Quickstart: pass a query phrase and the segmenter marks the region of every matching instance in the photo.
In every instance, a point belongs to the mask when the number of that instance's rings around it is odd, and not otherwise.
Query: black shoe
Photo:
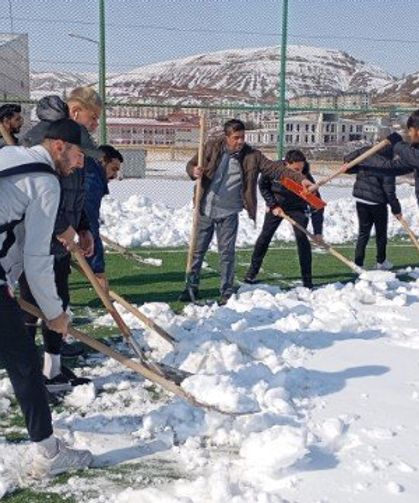
[[[311,280],[304,280],[303,283],[303,285],[305,288],[312,289],[314,288],[313,284]]]
[[[181,293],[178,298],[179,301],[186,302],[193,302],[197,299],[199,299],[199,291],[197,287],[186,287]]]
[[[227,304],[228,300],[232,297],[233,293],[228,293],[221,295],[218,301],[218,305],[221,306],[223,306]]]
[[[91,381],[91,379],[82,377],[78,377],[70,368],[63,365],[61,367],[61,375],[68,379],[73,387],[76,386],[85,384],[89,384]]]
[[[69,344],[70,343],[63,342],[61,350],[61,357],[64,358],[75,358],[84,354],[84,350],[82,346],[81,345],[77,343],[73,343]]]
[[[66,391],[71,391],[73,387],[80,385],[87,384],[91,382],[91,380],[87,378],[81,378],[76,376],[68,367],[62,366],[61,369],[61,373],[53,378],[49,379],[45,377],[45,384],[47,389],[49,393],[54,393]]]
[[[251,284],[251,285],[260,283],[260,280],[256,279],[256,276],[255,276],[248,274],[247,273],[243,280],[245,284]]]

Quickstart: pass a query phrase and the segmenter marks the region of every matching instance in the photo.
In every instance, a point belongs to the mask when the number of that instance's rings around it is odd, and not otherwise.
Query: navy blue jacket
[[[259,178],[259,189],[268,207],[272,208],[279,205],[285,212],[285,213],[294,211],[309,212],[311,213],[311,218],[314,234],[322,234],[324,214],[324,210],[314,210],[301,198],[284,187],[276,175],[275,177],[263,175]],[[309,171],[309,166],[307,162],[303,170],[303,173],[312,183],[316,183]],[[320,197],[319,193],[315,194]]]
[[[85,167],[85,190],[84,211],[87,217],[90,229],[94,239],[94,255],[87,259],[90,265],[95,273],[103,273],[105,270],[104,251],[102,241],[100,237],[100,208],[103,197],[109,193],[108,184],[105,171],[100,162],[88,157]]]

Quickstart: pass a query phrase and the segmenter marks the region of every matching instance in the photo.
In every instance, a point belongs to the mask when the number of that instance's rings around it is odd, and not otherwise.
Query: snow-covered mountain
[[[377,101],[395,102],[415,104],[419,104],[419,71],[412,74],[410,74],[392,83],[385,86],[377,91]]]
[[[114,76],[107,81],[107,93],[115,99],[135,101],[147,99],[154,102],[162,101],[175,103],[230,102],[263,103],[274,103],[277,97],[279,60],[280,54],[278,47],[227,50],[158,63],[141,67],[126,73]],[[290,45],[288,49],[287,76],[287,93],[289,97],[309,93],[323,94],[344,91],[374,90],[395,82],[395,78],[380,68],[356,59],[343,51],[297,45]],[[56,92],[60,89],[82,85],[87,78],[81,75],[57,73],[35,74],[32,80],[32,90],[34,97],[50,89]]]
[[[30,76],[31,96],[34,99],[38,99],[46,95],[53,94],[57,94],[61,96],[67,93],[76,87],[79,87],[97,82],[98,78],[97,73],[80,73],[56,71],[46,72],[36,72],[32,71]]]

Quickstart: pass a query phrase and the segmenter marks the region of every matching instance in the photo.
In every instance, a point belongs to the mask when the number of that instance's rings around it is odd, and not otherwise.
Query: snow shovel
[[[352,270],[358,275],[364,272],[362,268],[356,265],[355,263],[348,259],[331,246],[324,242],[320,242],[320,243],[315,240],[315,236],[306,229],[283,211],[282,208],[279,208],[281,212],[280,216],[286,220],[291,224],[302,232],[314,243],[324,249],[347,266]]]
[[[414,245],[418,250],[419,252],[419,242],[417,238],[410,227],[405,219],[402,216],[397,218],[403,227],[406,231],[409,237]]]
[[[291,179],[286,177],[281,177],[281,183],[285,188],[294,193],[301,198],[311,205],[314,209],[319,210],[324,208],[328,204],[316,195],[308,191],[300,184]]]
[[[134,253],[105,236],[101,234],[100,236],[103,242],[107,244],[111,248],[119,253],[123,256],[129,259],[133,259],[139,263],[158,267],[161,265],[154,264],[151,262],[135,253]]]
[[[186,283],[189,293],[190,298],[194,303],[197,300],[194,295],[193,288],[190,284],[190,279],[193,257],[196,248],[197,238],[197,232],[199,221],[200,202],[202,197],[202,179],[200,177],[196,179],[195,185],[194,202],[195,202],[193,214],[192,229],[187,259],[186,272]],[[203,167],[204,153],[205,125],[205,117],[204,112],[201,111],[200,120],[200,130],[198,156],[198,166]]]
[[[391,141],[384,139],[351,161],[349,163],[345,164],[334,173],[327,177],[323,179],[318,181],[313,187],[309,189],[309,192],[313,192],[333,179],[338,176],[345,173],[349,169],[375,154],[387,146],[391,145]]]
[[[137,362],[102,343],[98,340],[70,326],[67,332],[81,342],[101,353],[117,361],[126,367],[139,374],[146,379],[161,386],[165,390],[178,396],[194,406],[229,415],[240,415],[243,413],[238,413],[222,410],[215,406],[203,403],[198,400],[191,394],[184,390],[178,383],[162,374],[157,372],[144,361]],[[18,303],[23,310],[38,318],[46,320],[41,311],[37,308],[22,299],[18,299]],[[184,372],[191,377],[192,374]]]

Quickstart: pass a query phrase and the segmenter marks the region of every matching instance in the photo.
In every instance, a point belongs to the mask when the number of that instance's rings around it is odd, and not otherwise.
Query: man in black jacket
[[[364,263],[365,251],[373,225],[375,227],[376,237],[376,246],[377,250],[376,257],[376,269],[387,270],[392,268],[392,264],[386,258],[386,254],[388,219],[388,213],[387,204],[389,204],[393,215],[397,218],[401,217],[401,207],[399,201],[396,196],[395,181],[395,177],[386,174],[386,170],[380,173],[373,172],[361,166],[355,166],[346,172],[350,174],[356,174],[356,180],[353,189],[353,195],[356,200],[356,207],[359,225],[358,237],[355,252],[355,262],[358,266],[362,267]],[[392,147],[380,152],[380,156],[383,160],[388,159],[392,159],[393,155]],[[364,152],[368,147],[356,151],[345,157],[345,161],[349,162]]]
[[[419,206],[419,110],[415,110],[410,116],[407,122],[407,134],[411,143],[404,142],[402,137],[396,133],[390,134],[387,138],[391,143],[393,147],[393,159],[389,159],[383,156],[375,155],[360,163],[359,166],[379,173],[381,169],[385,169],[385,174],[398,176],[413,172],[415,179],[415,191],[418,204]]]
[[[306,229],[308,222],[307,214],[309,210],[307,203],[302,199],[284,187],[276,176],[269,176],[261,175],[259,182],[259,186],[261,193],[265,200],[268,210],[266,214],[262,230],[255,244],[250,267],[244,279],[245,283],[257,283],[256,278],[273,236],[282,221],[281,214],[281,209]],[[311,247],[306,235],[294,226],[294,232],[296,239],[303,285],[308,288],[312,288],[312,262]],[[285,162],[288,167],[304,175],[310,182],[315,183],[309,171],[309,166],[303,153],[298,150],[291,150],[286,153]],[[311,214],[313,229],[317,239],[321,240],[323,221],[323,209]]]
[[[64,310],[68,307],[70,299],[69,288],[70,261],[71,256],[68,250],[56,236],[65,236],[67,241],[72,242],[77,233],[79,240],[79,245],[86,256],[91,256],[93,252],[93,238],[90,231],[89,222],[84,209],[84,188],[85,168],[75,170],[69,177],[60,177],[61,198],[54,229],[54,236],[51,243],[51,253],[54,257],[54,269],[57,291],[62,301]],[[47,388],[50,392],[70,390],[74,386],[88,383],[89,379],[77,377],[68,367],[61,364],[61,354],[63,346],[63,339],[59,334],[49,329],[43,322],[42,329],[44,344],[44,364],[43,371],[46,381]],[[68,117],[69,113],[67,105],[57,96],[48,96],[40,100],[36,110],[41,121],[25,135],[24,141],[26,145],[40,144],[50,123],[58,118]],[[25,300],[34,304],[34,299],[24,274],[19,280],[21,296]],[[81,141],[83,148],[89,155],[94,145],[86,128],[81,124]],[[35,339],[37,318],[25,313],[25,320],[29,334]],[[78,349],[76,346],[73,355],[77,356]],[[90,159],[86,155],[85,164]]]

